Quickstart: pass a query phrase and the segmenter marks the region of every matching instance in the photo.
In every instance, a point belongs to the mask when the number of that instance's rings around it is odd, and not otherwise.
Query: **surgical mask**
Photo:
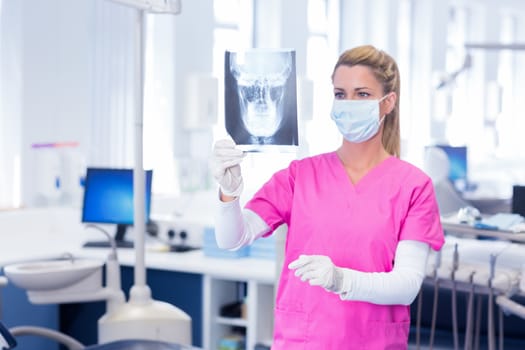
[[[336,124],[340,132],[347,141],[355,143],[360,143],[368,140],[377,134],[380,125],[384,118],[379,119],[379,103],[389,95],[386,95],[378,100],[334,100],[331,113],[331,117]]]

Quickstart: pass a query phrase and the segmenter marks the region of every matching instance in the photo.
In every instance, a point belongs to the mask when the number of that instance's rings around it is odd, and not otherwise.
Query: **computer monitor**
[[[115,244],[119,247],[133,248],[133,242],[125,239],[125,234],[128,227],[133,225],[134,217],[133,190],[133,169],[103,168],[88,167],[86,173],[84,187],[84,193],[82,211],[82,223],[105,224],[116,224]],[[145,216],[146,224],[149,220],[151,201],[152,169],[145,171]],[[85,247],[110,247],[110,242],[107,240],[103,241],[89,241],[84,244]]]
[[[448,176],[449,180],[453,183],[458,190],[464,190],[468,184],[468,169],[467,146],[438,145],[434,146],[442,149],[446,154],[448,158],[449,162],[449,171]]]
[[[525,185],[514,185],[513,187],[513,191],[511,203],[511,212],[525,217]]]

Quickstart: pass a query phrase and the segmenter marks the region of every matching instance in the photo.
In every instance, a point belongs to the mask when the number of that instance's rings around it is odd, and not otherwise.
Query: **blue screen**
[[[467,146],[457,146],[441,145],[437,145],[437,147],[443,150],[446,154],[448,158],[449,162],[449,173],[448,178],[454,183],[459,180],[467,180]]]
[[[133,215],[134,210],[133,199],[133,169],[88,168],[86,173],[82,214],[82,222],[97,223],[106,223],[132,225],[134,220]],[[151,202],[151,194],[152,170],[145,171],[145,212],[146,223],[149,219]]]

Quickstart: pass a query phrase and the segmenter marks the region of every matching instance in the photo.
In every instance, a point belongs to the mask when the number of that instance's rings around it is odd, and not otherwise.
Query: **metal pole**
[[[143,165],[143,122],[144,100],[144,89],[145,71],[144,67],[145,57],[145,39],[144,26],[145,15],[143,10],[136,10],[136,23],[135,27],[137,32],[135,36],[137,41],[135,47],[135,72],[138,82],[135,86],[135,160],[133,175],[134,201],[134,239],[135,253],[134,282],[135,286],[146,286],[144,242],[145,237],[145,179]]]

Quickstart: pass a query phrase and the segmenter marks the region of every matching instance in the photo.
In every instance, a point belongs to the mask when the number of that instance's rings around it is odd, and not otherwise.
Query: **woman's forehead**
[[[358,88],[362,87],[369,88],[373,89],[382,87],[380,82],[376,78],[370,68],[366,66],[360,65],[351,66],[341,65],[335,71],[333,77],[333,83],[335,87],[341,86],[342,87],[347,87]]]

